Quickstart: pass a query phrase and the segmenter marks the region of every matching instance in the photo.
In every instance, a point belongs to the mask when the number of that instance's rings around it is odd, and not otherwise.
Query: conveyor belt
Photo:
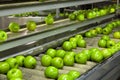
[[[117,64],[112,65],[108,64],[111,63],[113,64],[115,61],[113,60],[119,60],[118,56],[120,56],[120,54],[118,53],[117,53],[108,59],[104,61],[102,62],[104,63],[98,63],[100,64],[91,61],[87,61],[87,64],[86,65],[82,64],[79,64],[75,63],[74,66],[64,66],[63,69],[59,69],[60,74],[65,73],[66,73],[70,70],[75,70],[79,71],[82,75],[78,80],[84,80],[80,78],[84,77],[82,76],[85,75],[83,76],[87,75],[91,70],[93,72],[99,70],[99,71],[101,70],[101,72],[98,72],[97,73],[96,77],[97,76],[98,77],[93,78],[93,76],[89,77],[90,78],[86,80],[93,80],[91,79],[96,80],[98,80],[101,74],[102,75],[106,74],[107,73],[103,71],[110,71],[106,69],[114,68],[114,66],[117,66],[120,62],[115,63]],[[22,80],[52,80],[54,79],[49,79],[45,77],[44,72],[44,71],[46,67],[43,67],[40,62],[40,59],[43,54],[40,53],[40,54],[34,57],[37,59],[37,65],[35,69],[29,69],[22,67],[19,68],[22,70],[24,77],[24,79]],[[77,53],[78,52],[79,52],[83,49],[89,49],[93,47],[97,47],[99,48],[97,45],[98,40],[99,40],[102,35],[101,34],[96,37],[92,38],[85,38],[86,42],[87,42],[87,46],[86,48],[82,48],[78,47],[75,49],[72,50]],[[108,36],[112,37],[110,38],[116,41],[117,42],[120,40],[118,39],[113,39],[112,34],[114,31],[118,31],[120,28],[120,27],[113,30],[113,32]],[[0,74],[0,80],[7,80],[5,75]],[[91,73],[91,75],[93,74],[95,73]],[[58,48],[59,47],[55,48],[58,49]],[[107,66],[104,65],[107,64]],[[104,69],[101,69],[102,67]],[[101,47],[100,49],[102,49]],[[59,48],[60,50],[60,47]],[[98,74],[99,73],[99,76]]]
[[[89,20],[87,20],[83,22],[73,21],[66,20],[66,24],[63,23],[65,23],[64,21],[60,23],[60,21],[57,25],[57,23],[53,25],[45,26],[44,25],[37,28],[38,29],[34,32],[27,32],[27,30],[25,29],[21,30],[20,33],[13,33],[15,34],[8,33],[9,39],[8,37],[8,41],[2,44],[1,43],[0,49],[0,53],[3,53],[1,54],[0,55],[1,60],[4,57],[10,56],[12,55],[31,48],[37,47],[38,50],[39,48],[39,45],[47,45],[48,47],[47,43],[50,43],[56,39],[57,40],[58,40],[63,37],[65,37],[64,33],[65,34],[69,36],[73,36],[72,35],[77,33],[78,32],[85,30],[87,30],[91,27],[92,29],[93,25],[95,28],[95,25],[103,23],[114,18],[115,14],[111,14],[109,15],[108,15],[101,17]],[[38,30],[42,30],[38,32],[37,32]],[[54,45],[53,43],[50,45]],[[67,26],[64,25],[68,24],[67,25]],[[30,53],[28,52],[27,52],[28,54]],[[42,48],[41,48],[40,49],[44,49]],[[45,31],[42,31],[43,30]],[[72,33],[74,34],[71,34]],[[30,52],[31,54],[31,51]]]

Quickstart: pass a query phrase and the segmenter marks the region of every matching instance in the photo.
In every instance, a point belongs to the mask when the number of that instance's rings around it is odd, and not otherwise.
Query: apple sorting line
[[[31,69],[23,67],[20,67],[21,71],[22,69],[23,76],[23,80],[33,80],[33,79],[37,80],[41,79],[39,80],[52,80],[54,79],[49,79],[45,77],[44,73],[44,69],[45,71],[46,67],[42,66],[40,61],[41,57],[43,54],[38,55],[40,56],[33,56],[35,57],[37,61],[37,65],[36,65],[35,69]],[[83,75],[90,70],[94,69],[95,66],[99,65],[98,63],[91,61],[87,61],[87,63],[85,64],[80,64],[74,63],[74,66],[63,66],[63,69],[59,69],[59,72],[60,74],[67,73],[71,70],[75,70],[78,71]],[[76,47],[78,48],[74,49],[71,50],[77,53],[83,50],[84,49],[96,48],[103,49],[99,47],[98,48],[98,43],[97,43],[99,39],[103,36],[103,34],[99,34],[95,37],[89,38],[86,37],[84,38],[87,44],[86,48]],[[118,30],[120,27],[116,27],[118,28],[114,28],[112,31],[112,33],[110,33],[109,35],[111,39],[116,41],[117,42],[120,40],[118,39],[114,39],[112,34],[113,34],[113,32],[118,31]],[[0,79],[3,80],[7,80],[6,75],[0,74]],[[62,49],[61,47],[57,47],[56,49]]]

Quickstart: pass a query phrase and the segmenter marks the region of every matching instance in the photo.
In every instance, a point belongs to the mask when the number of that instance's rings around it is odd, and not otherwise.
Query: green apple
[[[112,30],[111,28],[107,27],[103,28],[102,34],[103,33],[104,35],[108,35]]]
[[[64,58],[64,57],[66,53],[67,52],[61,49],[60,49],[56,51],[56,55],[55,56],[57,57]]]
[[[77,38],[73,37],[69,38],[69,41],[77,42]]]
[[[68,51],[70,52],[66,52],[66,55],[69,55],[74,57],[76,53],[72,51]]]
[[[107,40],[105,41],[110,40],[110,37],[108,35],[104,35],[100,38],[105,40]]]
[[[70,41],[71,45],[72,45],[72,49],[75,49],[77,47],[77,43],[73,41]]]
[[[111,23],[113,27],[113,28],[117,27],[117,23],[115,21],[111,22]]]
[[[71,51],[73,46],[72,45],[70,41],[65,41],[62,46],[63,49],[67,51]]]
[[[97,36],[97,31],[95,29],[91,29],[93,30],[90,30],[90,32],[92,35],[93,36]]]
[[[0,31],[0,42],[3,42],[7,40],[8,36],[6,32],[1,30]]]
[[[85,49],[80,52],[87,55],[87,60],[90,60],[91,54],[89,50]]]
[[[88,32],[85,32],[85,36],[88,38],[89,38],[93,37],[91,32],[90,31],[86,31]]]
[[[97,62],[101,62],[103,60],[103,56],[101,52],[99,51],[95,51],[95,52],[91,54],[91,60]]]
[[[27,29],[30,31],[34,31],[36,28],[36,23],[33,21],[28,21],[26,25]]]
[[[55,79],[59,78],[58,77],[59,72],[57,68],[52,66],[50,66],[46,68],[44,72],[44,73],[47,78]]]
[[[120,20],[117,20],[116,22],[119,27],[120,25]]]
[[[77,43],[78,47],[80,47],[85,48],[86,46],[86,41],[83,39],[78,39]]]
[[[80,64],[86,64],[87,60],[87,55],[83,53],[79,53],[75,55],[75,61]]]
[[[24,79],[18,78],[12,78],[9,80],[22,80]]]
[[[22,79],[23,78],[22,71],[20,69],[12,68],[14,69],[10,69],[7,73],[7,76],[8,80],[10,80],[12,78],[21,78]]]
[[[51,61],[51,65],[59,69],[63,68],[63,64],[64,66],[62,58],[58,57],[54,57]]]
[[[57,80],[74,80],[70,75],[66,74],[61,74],[58,78]]]
[[[101,34],[102,32],[102,27],[101,26],[97,26],[95,29],[98,34]]]
[[[110,27],[108,28],[112,29],[114,28],[114,24],[113,23],[109,23],[104,26],[106,27]]]
[[[118,31],[117,31],[113,33],[113,37],[117,39],[120,39],[120,32]]]
[[[76,19],[76,15],[72,13],[73,14],[69,14],[69,19],[71,20],[75,20]]]
[[[107,46],[107,41],[103,39],[100,39],[98,42],[98,46],[104,48],[108,47]]]
[[[27,68],[35,68],[35,67],[37,63],[36,59],[32,56],[27,56],[24,60],[24,66]]]
[[[78,39],[83,39],[83,36],[79,34],[76,34],[75,37],[78,41]]]
[[[52,58],[51,56],[47,55],[43,55],[41,59],[41,64],[46,67],[50,66]]]
[[[46,54],[52,57],[52,58],[55,57],[56,53],[56,50],[52,48],[49,48],[46,52]]]
[[[6,61],[10,66],[10,68],[18,68],[18,63],[16,58],[11,57],[11,58],[6,59]]]
[[[74,64],[74,57],[70,55],[65,55],[65,57],[63,59],[64,65],[69,66],[73,66]]]
[[[108,40],[107,43],[107,48],[109,48],[115,45],[117,43],[113,40]]]
[[[85,18],[84,14],[81,14],[77,15],[77,20],[80,21],[84,21],[85,19]]]
[[[103,49],[101,52],[104,58],[109,58],[112,54],[110,50],[108,49]]]
[[[104,9],[100,9],[100,14],[101,16],[106,15],[106,10]]]
[[[14,22],[10,22],[9,26],[8,27],[11,32],[19,32],[20,28],[20,25],[18,23]]]
[[[72,77],[73,79],[74,80],[78,78],[78,76],[79,78],[81,74],[79,74],[81,73],[75,70],[70,70],[68,73],[68,75]]]
[[[19,66],[23,66],[24,61],[25,57],[21,55],[17,56],[16,55],[16,59]]]
[[[45,23],[48,25],[50,25],[54,23],[54,19],[52,15],[50,13],[45,19]]]
[[[115,12],[115,8],[111,7],[109,11],[110,13],[114,13]]]
[[[95,17],[94,16],[92,12],[88,12],[87,15],[87,19],[91,19]]]
[[[0,74],[4,74],[8,72],[10,69],[10,65],[6,62],[0,62]]]

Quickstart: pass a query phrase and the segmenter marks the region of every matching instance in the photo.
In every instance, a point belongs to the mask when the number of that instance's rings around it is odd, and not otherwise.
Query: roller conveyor
[[[54,79],[49,79],[45,77],[44,72],[44,71],[46,67],[43,67],[40,62],[40,59],[43,54],[49,47],[52,47],[58,49],[62,48],[60,46],[60,45],[63,41],[67,40],[69,37],[73,36],[78,33],[82,33],[92,28],[96,27],[96,26],[98,23],[102,25],[104,25],[108,22],[105,23],[101,22],[103,19],[104,18],[99,18],[100,22],[98,21],[96,25],[96,21],[93,20],[82,22],[82,26],[80,26],[80,23],[76,22],[72,24],[69,28],[67,27],[63,27],[55,29],[55,30],[60,31],[62,32],[57,33],[52,34],[54,35],[47,35],[43,37],[49,40],[47,40],[41,43],[39,41],[40,37],[39,40],[37,37],[37,41],[32,43],[33,42],[29,43],[25,42],[29,46],[31,46],[28,50],[23,50],[17,54],[16,53],[12,55],[10,55],[4,54],[1,58],[1,60],[3,60],[9,57],[19,55],[19,54],[30,55],[28,54],[34,55],[37,60],[37,65],[35,69],[29,69],[22,67],[19,68],[22,70],[24,77],[24,79],[22,80],[52,80]],[[60,74],[65,73],[66,73],[70,70],[75,70],[79,71],[82,75],[76,80],[109,80],[110,78],[110,76],[106,76],[108,77],[104,76],[109,74],[112,72],[116,73],[116,70],[118,70],[119,72],[120,68],[118,67],[120,63],[120,62],[117,62],[120,60],[119,57],[120,56],[119,52],[118,52],[108,59],[105,60],[101,63],[96,63],[88,60],[86,65],[82,64],[79,64],[75,63],[74,66],[64,66],[63,69],[59,69]],[[97,45],[97,41],[99,40],[102,35],[98,35],[97,37],[91,38],[85,38],[87,45],[86,49],[89,49],[93,47],[98,47]],[[29,37],[24,37],[19,39],[15,39],[7,42],[3,44],[3,46],[7,44],[12,44],[12,42],[16,43],[16,41],[23,40],[23,41],[27,39],[32,39],[32,38],[31,34]],[[7,80],[6,75],[4,75],[0,74],[0,80]],[[72,49],[74,50],[72,51],[79,52],[83,49],[85,49],[86,48],[81,48],[77,47],[76,49]],[[42,33],[46,33],[51,34],[48,32],[52,31],[51,32],[54,30],[49,30]],[[39,34],[34,33],[36,34],[33,36],[40,35],[41,37],[42,32]],[[17,48],[27,47],[24,45],[20,46]],[[38,42],[34,47],[33,46],[30,45],[35,43]],[[114,39],[115,41],[119,41],[118,39]],[[119,29],[114,29],[113,32],[117,30]],[[112,38],[112,36],[110,33],[110,37]],[[43,38],[42,36],[40,41],[42,41],[42,37]],[[73,29],[73,26],[77,26],[75,27]],[[4,53],[6,52],[2,51],[0,51]],[[84,28],[82,27],[83,25],[84,27]],[[112,18],[111,16],[110,18]],[[11,35],[13,35],[12,33]],[[58,36],[59,34],[59,38]],[[43,40],[45,40],[44,38]],[[101,47],[100,49],[102,49]],[[93,23],[95,24],[92,24]],[[92,26],[94,27],[91,27]],[[63,31],[64,30],[66,31]],[[67,35],[64,35],[65,34]],[[46,42],[48,43],[45,43]],[[43,43],[45,44],[42,44]]]

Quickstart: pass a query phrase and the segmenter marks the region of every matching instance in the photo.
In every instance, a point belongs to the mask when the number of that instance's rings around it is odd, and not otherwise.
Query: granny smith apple
[[[63,68],[64,63],[63,65],[63,59],[59,57],[54,57],[51,61],[51,65],[59,69]]]
[[[87,19],[91,19],[95,17],[94,16],[92,12],[91,11],[87,13]]]
[[[106,10],[104,9],[100,9],[100,14],[101,16],[106,15]]]
[[[87,60],[90,60],[91,54],[89,50],[85,49],[80,52],[87,55]]]
[[[30,31],[34,31],[36,28],[36,23],[33,21],[28,21],[26,25],[27,29]]]
[[[67,52],[61,49],[60,49],[56,51],[56,55],[55,56],[57,57],[64,58],[64,57],[66,53]]]
[[[76,15],[72,13],[70,14],[69,15],[69,19],[71,20],[75,20],[76,19]]]
[[[98,40],[98,45],[99,47],[106,48],[107,46],[107,41],[103,39],[99,39],[101,40]]]
[[[91,54],[91,60],[97,62],[101,62],[103,60],[103,56],[101,52],[102,51],[97,51]]]
[[[81,73],[75,70],[71,70],[68,72],[68,76],[69,74],[73,79],[74,80],[78,78],[78,76],[79,78],[81,74],[79,74]]]
[[[77,15],[77,20],[80,21],[84,21],[85,19],[85,18],[84,14],[81,14]]]
[[[50,66],[52,58],[51,56],[47,55],[43,55],[41,59],[41,64],[46,67]]]
[[[24,61],[25,57],[21,55],[17,56],[16,55],[16,59],[19,66],[23,66]]]
[[[115,8],[111,7],[109,11],[110,13],[114,13],[115,12]]]
[[[16,58],[11,57],[11,58],[6,59],[6,61],[10,66],[10,68],[18,68],[18,64],[19,65]]]
[[[19,24],[15,22],[11,22],[8,27],[11,32],[19,32],[20,28],[20,25]]]
[[[113,40],[108,40],[107,43],[107,48],[109,48],[115,45],[117,43]]]
[[[70,75],[66,74],[61,74],[58,78],[57,80],[74,80]]]
[[[70,40],[69,41],[77,42],[77,39],[79,38],[72,37],[68,39]]]
[[[93,37],[91,32],[90,31],[86,31],[88,32],[85,32],[85,36],[88,38],[89,38]]]
[[[95,29],[91,29],[93,30],[90,30],[90,34],[91,33],[93,37],[96,36],[97,36],[97,31]]]
[[[7,73],[7,77],[9,80],[13,78],[21,78],[22,80],[23,76],[22,71],[20,69],[12,68],[14,69],[10,69]]]
[[[0,42],[3,42],[7,40],[8,36],[6,32],[1,30],[0,31]]]
[[[27,56],[24,60],[24,66],[27,68],[35,68],[35,67],[37,63],[36,59],[32,56]]]
[[[110,50],[108,49],[105,49],[101,50],[101,51],[104,58],[109,58],[112,54]]]
[[[66,41],[62,44],[62,48],[67,51],[71,51],[73,46],[72,45],[70,41]]]
[[[75,55],[75,61],[80,64],[86,64],[87,60],[87,55],[83,53],[79,53]]]
[[[65,55],[65,57],[63,59],[64,65],[69,66],[73,66],[74,64],[74,57],[70,55]]]
[[[53,66],[50,66],[46,68],[44,72],[44,73],[47,78],[55,79],[59,78],[58,77],[59,72],[57,68]]]
[[[117,39],[120,39],[120,32],[118,31],[117,31],[113,33],[113,37]]]
[[[8,72],[10,69],[10,65],[6,62],[0,62],[0,74],[4,74]]]
[[[97,26],[95,29],[98,34],[101,34],[102,32],[102,27],[101,26]]]
[[[50,25],[54,23],[54,19],[52,15],[50,13],[45,19],[45,23],[48,25]]]
[[[83,39],[83,36],[80,34],[76,34],[75,37],[78,41],[78,39]]]
[[[107,27],[103,28],[102,34],[103,33],[104,35],[108,35],[112,30],[111,28]]]
[[[52,48],[49,48],[46,52],[46,54],[52,57],[52,58],[55,57],[56,53],[56,50]]]
[[[77,43],[78,47],[80,47],[85,48],[86,46],[86,41],[83,39],[78,39]]]

